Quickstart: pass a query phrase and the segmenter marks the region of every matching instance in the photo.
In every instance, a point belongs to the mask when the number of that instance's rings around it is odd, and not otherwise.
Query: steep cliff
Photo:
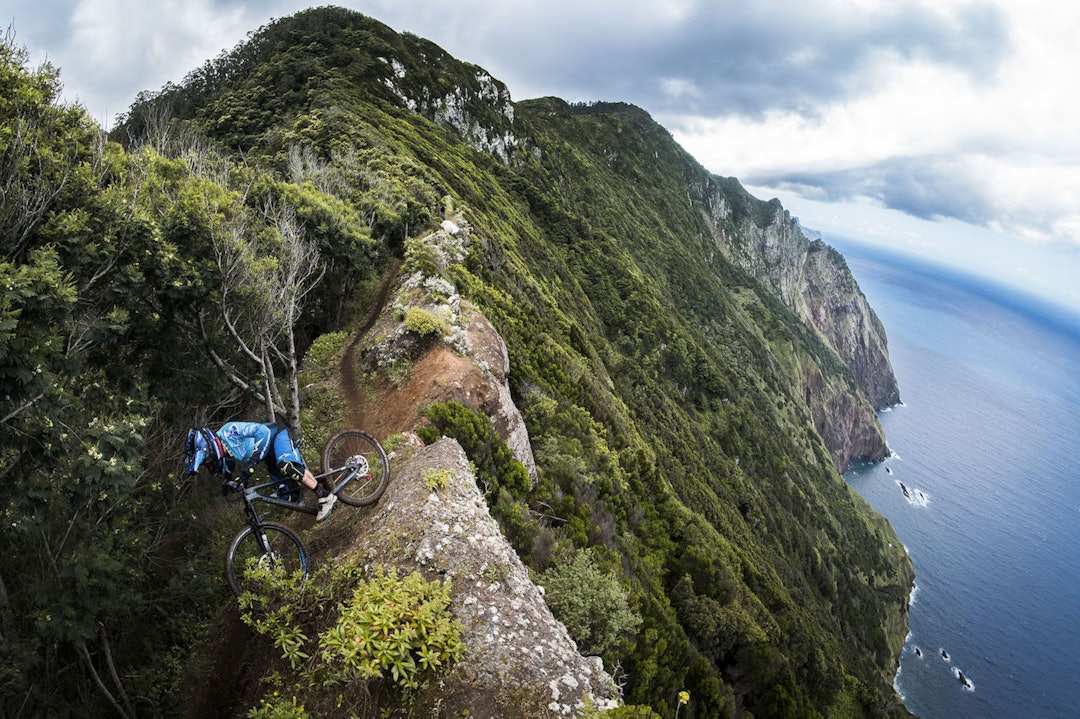
[[[842,255],[818,238],[809,238],[797,221],[775,201],[764,204],[772,219],[764,226],[759,226],[748,216],[738,223],[739,231],[730,235],[722,230],[722,221],[731,219],[732,213],[728,199],[719,191],[712,205],[714,209],[713,224],[722,240],[720,246],[735,263],[764,283],[801,317],[826,338],[852,372],[860,388],[876,410],[899,403],[899,391],[889,358],[884,328],[855,281]]]
[[[714,183],[705,213],[719,249],[734,263],[762,282],[832,347],[854,378],[858,392],[812,368],[804,368],[806,400],[816,425],[840,470],[846,469],[854,458],[862,457],[880,462],[889,452],[875,412],[900,402],[899,391],[889,358],[885,330],[856,283],[842,255],[818,238],[810,239],[796,220],[775,200],[766,203],[749,196],[737,182],[730,180]]]
[[[342,389],[350,399],[353,414],[380,437],[411,430],[424,423],[423,411],[436,402],[459,402],[475,408],[491,419],[498,432],[535,481],[537,469],[524,420],[512,398],[509,384],[510,362],[505,343],[485,316],[448,281],[440,276],[450,265],[463,263],[471,242],[472,228],[459,214],[442,222],[438,230],[415,239],[413,245],[426,261],[407,264],[405,273],[396,279],[390,301],[368,332],[360,355],[344,358],[357,364],[342,371],[342,378],[369,377],[366,390],[358,393],[353,386]]]
[[[393,482],[375,510],[363,523],[340,554],[368,564],[396,566],[405,573],[418,570],[428,576],[451,582],[452,611],[462,625],[466,656],[416,699],[419,706],[438,707],[441,716],[472,716],[478,719],[563,717],[578,715],[584,702],[601,709],[620,703],[617,688],[598,657],[584,658],[562,624],[553,617],[543,597],[488,510],[466,455],[455,441],[446,439],[419,450],[395,467]],[[423,477],[441,473],[447,483],[435,491],[428,488]]]

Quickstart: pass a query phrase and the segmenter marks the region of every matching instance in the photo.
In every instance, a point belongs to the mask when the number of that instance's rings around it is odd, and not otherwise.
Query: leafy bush
[[[279,692],[274,692],[274,696],[269,699],[261,700],[259,707],[252,708],[247,715],[248,719],[310,719],[311,715],[306,710],[302,704],[298,704],[295,696],[288,702],[276,696]]]
[[[530,484],[528,473],[523,464],[515,458],[512,451],[496,431],[488,418],[457,402],[434,404],[425,415],[433,422],[434,428],[421,428],[420,435],[425,442],[434,442],[442,433],[457,440],[476,467],[477,478],[489,492],[501,488],[508,490],[512,497],[519,499],[528,491]]]
[[[248,714],[259,719],[299,719],[309,715],[296,697],[316,707],[327,705],[327,696],[320,696],[320,689],[362,690],[366,681],[386,679],[399,690],[415,690],[426,676],[443,669],[463,656],[462,627],[450,611],[450,583],[429,582],[416,572],[402,577],[392,568],[377,567],[369,578],[363,578],[363,570],[352,562],[327,569],[303,583],[302,577],[253,567],[246,574],[258,588],[241,596],[241,620],[272,641],[287,664],[271,674],[271,685],[280,689],[291,686],[292,703],[269,696]],[[310,648],[311,637],[316,637],[317,648]]]
[[[341,357],[349,338],[349,333],[342,331],[325,333],[318,337],[309,348],[304,359],[304,381],[313,382],[327,379],[330,373],[337,369],[336,364],[331,362]]]
[[[299,601],[306,581],[302,572],[288,573],[279,566],[262,565],[253,557],[244,571],[247,590],[239,599],[242,620],[259,633],[270,638],[294,670],[299,669],[304,660],[311,658],[303,650],[308,640],[299,620],[306,607]]]
[[[449,583],[429,582],[416,572],[399,579],[396,571],[379,568],[371,580],[360,582],[350,600],[342,605],[339,622],[320,636],[321,657],[330,671],[330,683],[389,676],[402,688],[415,688],[419,686],[418,676],[425,670],[435,670],[459,659],[465,649],[461,639],[461,626],[449,611]]]
[[[531,560],[540,529],[525,501],[531,487],[531,482],[528,472],[496,430],[488,418],[457,402],[432,405],[426,414],[435,426],[421,429],[417,432],[425,442],[431,443],[444,434],[457,440],[474,466],[476,479],[484,493],[491,513],[518,554],[527,561]]]
[[[571,563],[560,563],[540,575],[540,583],[544,586],[546,601],[554,615],[565,624],[569,633],[587,653],[599,655],[614,649],[622,636],[636,631],[642,620],[629,606],[626,592],[613,572],[603,570],[590,550],[580,550]]]
[[[447,469],[439,470],[432,468],[425,468],[422,474],[423,481],[431,492],[438,492],[447,486],[450,480],[454,475],[452,471]]]
[[[419,272],[426,276],[437,276],[440,270],[438,248],[421,237],[410,237],[405,240],[405,262],[402,269],[407,272]]]
[[[409,307],[405,314],[405,325],[410,331],[414,332],[422,337],[437,336],[441,336],[447,332],[447,327],[445,322],[431,313],[423,309],[415,307]]]

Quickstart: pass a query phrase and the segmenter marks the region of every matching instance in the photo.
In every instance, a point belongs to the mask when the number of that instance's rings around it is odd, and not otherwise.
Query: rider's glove
[[[250,479],[255,475],[255,467],[252,465],[248,465],[239,469],[236,474],[236,481],[242,485],[246,485]]]

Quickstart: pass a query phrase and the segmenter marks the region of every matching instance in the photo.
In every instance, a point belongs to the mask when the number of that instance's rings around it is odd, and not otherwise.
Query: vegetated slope
[[[514,396],[527,421],[541,478],[535,487],[496,487],[488,498],[522,558],[539,572],[588,548],[630,588],[642,624],[602,653],[608,667],[625,670],[626,698],[670,716],[677,692],[688,689],[700,715],[903,714],[889,681],[902,641],[911,568],[895,535],[842,481],[814,424],[812,389],[842,386],[857,397],[856,381],[836,353],[775,294],[727,259],[704,215],[703,172],[643,111],[627,106],[572,107],[553,98],[512,105],[503,86],[477,67],[456,61],[433,45],[348,11],[322,8],[277,21],[180,84],[143,97],[119,131],[139,138],[154,134],[160,108],[257,166],[272,168],[354,207],[372,235],[408,253],[406,238],[437,219],[442,195],[454,197],[474,230],[468,257],[433,271],[481,308],[508,343]],[[751,198],[733,181],[714,178],[732,208],[764,227],[780,208]]]

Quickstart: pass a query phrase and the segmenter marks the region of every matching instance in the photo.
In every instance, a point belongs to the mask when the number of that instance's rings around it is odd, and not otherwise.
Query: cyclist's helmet
[[[202,427],[190,429],[187,437],[185,450],[186,456],[185,472],[190,475],[197,473],[200,467],[204,465],[214,474],[220,474],[222,469],[222,461],[225,454],[224,449],[218,437],[208,428]]]

